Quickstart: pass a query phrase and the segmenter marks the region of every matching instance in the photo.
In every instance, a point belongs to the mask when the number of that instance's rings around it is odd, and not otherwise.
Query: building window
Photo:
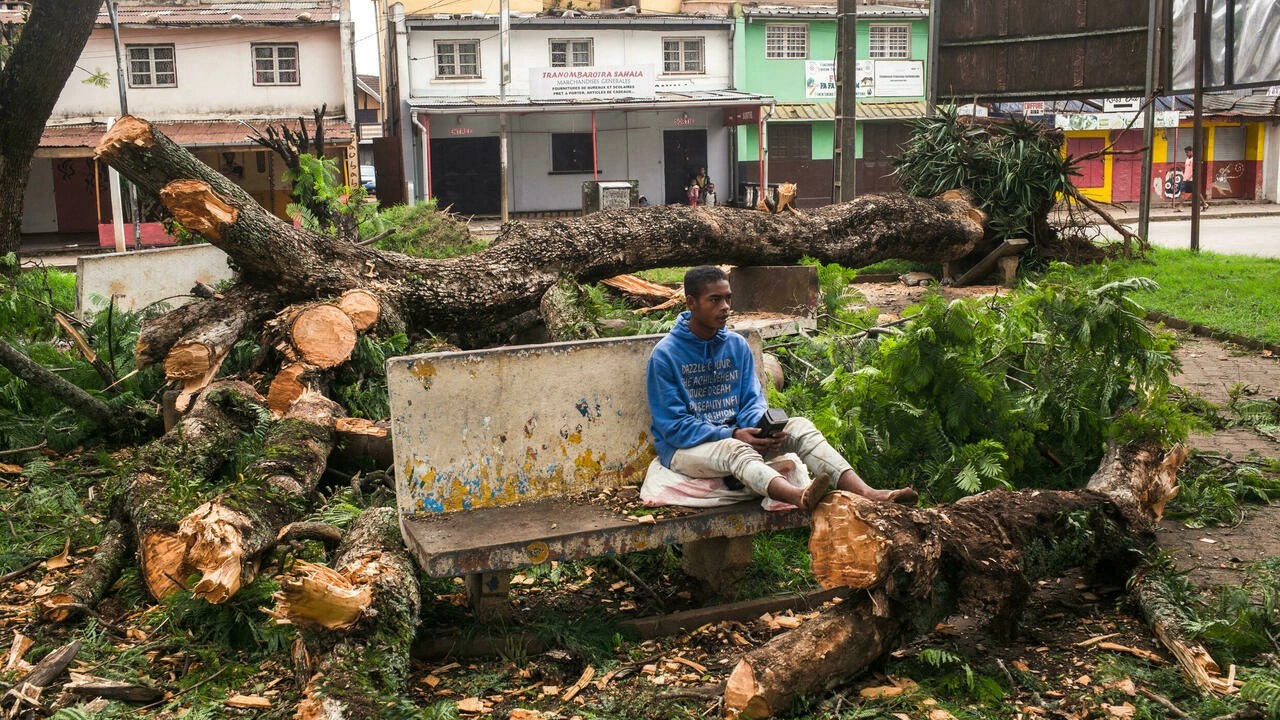
[[[256,44],[252,46],[254,62],[254,85],[299,85],[298,44],[290,44]]]
[[[812,160],[812,126],[808,123],[788,123],[770,123],[768,129],[769,156],[774,159],[797,160]]]
[[[552,67],[585,67],[593,65],[593,40],[589,38],[576,39],[550,40],[550,58]]]
[[[590,133],[552,133],[551,138],[551,145],[552,173],[592,173],[592,137]]]
[[[176,87],[176,70],[175,47],[170,45],[130,45],[126,47],[129,60],[129,83],[131,87]]]
[[[891,59],[909,59],[911,55],[911,29],[909,25],[903,24],[871,24],[869,28],[869,57],[874,59],[878,58]]]
[[[796,23],[766,24],[765,45],[765,54],[767,59],[804,59],[808,57],[808,25]]]
[[[458,41],[454,40],[436,40],[435,45],[436,55],[437,77],[444,78],[479,78],[479,42],[475,40]]]
[[[700,74],[705,72],[704,57],[704,38],[672,38],[663,40],[663,74]]]

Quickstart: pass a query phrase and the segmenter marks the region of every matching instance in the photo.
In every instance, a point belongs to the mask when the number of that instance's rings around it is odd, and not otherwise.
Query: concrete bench
[[[809,518],[800,511],[766,513],[757,500],[643,522],[591,501],[603,489],[641,483],[648,464],[654,457],[644,379],[647,357],[660,335],[508,347],[478,351],[434,353],[390,359],[387,366],[398,499],[403,537],[422,568],[432,577],[464,576],[473,605],[481,613],[500,612],[506,605],[510,571],[543,563],[633,552],[670,544],[684,543],[684,569],[720,591],[741,575],[751,560],[751,534],[806,525]],[[760,364],[760,332],[744,331]]]

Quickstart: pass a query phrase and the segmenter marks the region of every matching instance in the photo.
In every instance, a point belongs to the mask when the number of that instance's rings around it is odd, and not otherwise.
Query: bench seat
[[[440,514],[418,513],[401,515],[402,535],[427,575],[445,577],[514,570],[551,561],[563,561],[634,552],[669,544],[693,542],[710,537],[742,537],[760,532],[807,526],[808,515],[798,510],[765,512],[757,499],[642,523],[627,518],[608,507],[560,498]]]

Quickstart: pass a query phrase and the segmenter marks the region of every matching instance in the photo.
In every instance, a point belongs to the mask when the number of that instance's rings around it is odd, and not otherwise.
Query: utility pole
[[[1155,87],[1157,26],[1159,0],[1147,0],[1149,4],[1146,68],[1146,77],[1144,91],[1143,122],[1143,142],[1144,146],[1142,167],[1138,234],[1145,241],[1149,234],[1149,227],[1152,192],[1152,169],[1154,157],[1154,126],[1156,91]]]
[[[835,136],[834,201],[846,202],[856,197],[856,109],[858,84],[857,77],[857,17],[856,0],[838,0],[837,11],[837,86]]]
[[[500,104],[499,108],[500,192],[500,221],[504,224],[509,221],[508,158],[508,144],[507,117],[505,111],[505,91],[509,78],[510,49],[509,44],[509,9],[508,0],[500,0],[499,27],[499,55],[500,59],[499,78],[499,94]]]
[[[134,249],[138,250],[142,248],[140,208],[135,186],[127,181],[123,181],[115,169],[111,168],[109,172],[109,179],[113,196],[113,223],[116,239],[116,252],[125,251],[123,235],[123,219],[118,200],[122,182],[128,193],[133,222],[134,238]],[[112,29],[117,68],[117,81],[121,116],[128,114],[128,108],[126,88],[127,79],[124,68],[117,11],[117,0],[105,0]]]
[[[1194,48],[1193,129],[1192,152],[1194,160],[1192,178],[1193,183],[1190,238],[1190,249],[1194,252],[1200,251],[1200,225],[1203,183],[1204,179],[1203,107],[1204,67],[1207,31],[1206,22],[1205,0],[1195,0],[1195,12],[1193,20]]]

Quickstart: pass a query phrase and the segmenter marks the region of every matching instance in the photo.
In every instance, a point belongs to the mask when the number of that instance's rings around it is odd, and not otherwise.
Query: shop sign
[[[1045,113],[1045,101],[1028,101],[1023,103],[1023,111],[1025,116],[1043,116]]]
[[[836,98],[836,61],[820,60],[805,61],[805,77],[806,99],[829,98]]]
[[[1143,113],[1125,112],[1123,113],[1059,113],[1054,117],[1055,129],[1085,131],[1092,130],[1123,130],[1127,128],[1143,128]],[[1159,111],[1154,114],[1154,127],[1166,128],[1178,126],[1180,118],[1178,111]]]
[[[1103,104],[1103,109],[1105,113],[1126,112],[1138,111],[1143,106],[1143,98],[1139,97],[1130,97],[1126,98],[1116,98],[1104,99]]]
[[[587,100],[655,99],[655,71],[652,65],[637,66],[545,67],[530,69],[530,99],[535,102]]]
[[[757,124],[760,118],[760,106],[757,105],[739,106],[724,109],[724,126],[731,126]]]
[[[449,129],[448,134],[455,136],[465,136],[472,135],[474,132],[473,128],[467,127],[454,127]]]
[[[923,61],[913,60],[876,60],[874,72],[874,97],[912,97],[925,95]]]

